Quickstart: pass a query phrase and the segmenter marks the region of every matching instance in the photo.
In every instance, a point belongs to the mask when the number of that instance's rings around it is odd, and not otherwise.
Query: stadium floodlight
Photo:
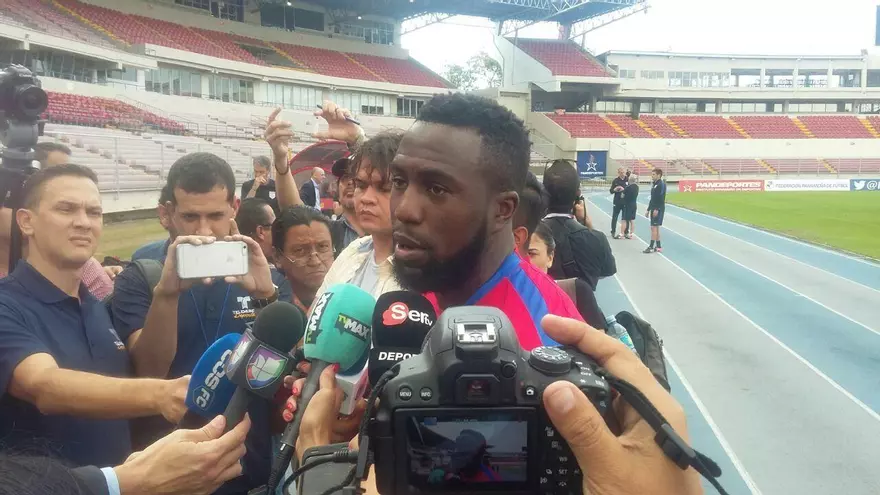
[[[610,24],[628,17],[640,12],[645,12],[650,8],[646,0],[644,2],[627,7],[623,9],[610,12],[604,15],[580,21],[572,26],[569,38],[573,39]]]

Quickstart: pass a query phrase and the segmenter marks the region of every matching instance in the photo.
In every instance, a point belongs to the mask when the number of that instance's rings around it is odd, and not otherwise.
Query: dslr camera
[[[611,395],[608,383],[595,373],[596,362],[576,349],[569,347],[538,347],[529,352],[521,348],[513,326],[504,313],[495,308],[472,306],[446,309],[428,335],[421,354],[401,362],[398,375],[388,381],[381,393],[377,412],[371,424],[371,438],[377,486],[380,493],[468,493],[503,492],[510,495],[557,494],[582,494],[582,473],[569,447],[557,432],[543,410],[542,392],[553,381],[566,380],[577,385],[603,415],[610,411]]]
[[[43,123],[38,119],[48,106],[48,96],[42,89],[39,81],[28,68],[20,65],[9,65],[0,71],[0,141],[5,147],[2,153],[3,161],[2,165],[6,168],[30,173],[33,156],[32,150],[42,132]]]

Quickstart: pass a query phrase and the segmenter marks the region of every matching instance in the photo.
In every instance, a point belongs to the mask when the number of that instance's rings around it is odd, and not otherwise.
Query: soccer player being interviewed
[[[652,182],[650,201],[646,213],[646,217],[649,218],[651,227],[651,239],[650,244],[643,252],[647,254],[655,252],[662,252],[660,236],[660,227],[662,226],[665,209],[666,187],[666,183],[662,180],[663,173],[662,169],[656,168],[652,171]]]

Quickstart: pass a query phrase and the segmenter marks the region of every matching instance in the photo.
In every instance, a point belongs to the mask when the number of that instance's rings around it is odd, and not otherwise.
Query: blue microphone
[[[190,380],[185,402],[187,411],[178,426],[187,429],[196,429],[202,427],[215,417],[223,413],[230,401],[237,387],[226,377],[226,364],[240,338],[240,334],[227,334],[216,341],[204,352],[194,368]]]

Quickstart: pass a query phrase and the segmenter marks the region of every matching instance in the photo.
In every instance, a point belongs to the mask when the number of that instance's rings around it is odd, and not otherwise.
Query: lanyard
[[[207,348],[216,341],[219,335],[219,330],[222,325],[226,306],[231,286],[232,285],[228,285],[220,312],[220,316],[213,340],[209,344],[204,322],[200,313],[197,301],[192,290],[189,291],[194,304],[194,306],[199,323],[202,334]]]

